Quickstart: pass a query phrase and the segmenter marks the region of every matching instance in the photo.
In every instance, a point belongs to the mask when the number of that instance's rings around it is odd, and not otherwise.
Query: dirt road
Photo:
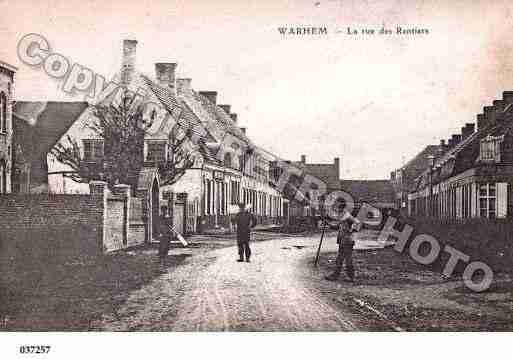
[[[321,274],[308,263],[314,257],[318,239],[317,235],[313,238],[303,237],[278,239],[252,243],[253,254],[251,263],[237,263],[236,246],[214,250],[189,257],[182,265],[170,270],[135,292],[118,308],[114,308],[112,316],[105,316],[91,327],[106,330],[163,330],[186,331],[342,331],[362,329],[356,327],[353,314],[346,313],[333,302],[329,303],[309,282],[322,280]],[[336,249],[333,238],[326,240],[325,250]]]

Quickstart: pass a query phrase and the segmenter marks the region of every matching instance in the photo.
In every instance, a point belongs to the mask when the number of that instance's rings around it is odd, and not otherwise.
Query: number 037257
[[[51,346],[47,345],[23,345],[19,347],[19,353],[22,354],[47,354],[50,352]]]

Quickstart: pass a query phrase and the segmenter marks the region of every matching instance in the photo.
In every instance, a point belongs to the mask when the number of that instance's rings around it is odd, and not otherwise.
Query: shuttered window
[[[508,198],[508,184],[506,183],[497,183],[496,186],[496,200],[497,218],[506,218],[507,216]]]

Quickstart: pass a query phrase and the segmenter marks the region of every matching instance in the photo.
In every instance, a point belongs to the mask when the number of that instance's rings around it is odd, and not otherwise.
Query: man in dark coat
[[[236,214],[234,222],[236,223],[237,227],[237,240],[239,256],[238,262],[244,262],[244,254],[246,259],[246,262],[250,262],[251,250],[249,245],[251,228],[253,228],[256,224],[256,218],[252,214],[247,211],[244,203],[239,203],[239,213]]]
[[[325,277],[327,280],[334,281],[338,280],[341,273],[343,264],[345,263],[345,270],[349,281],[354,283],[354,276],[355,272],[352,258],[354,243],[352,236],[353,232],[358,232],[361,228],[361,223],[358,219],[353,217],[349,212],[345,211],[339,220],[339,228],[337,236],[338,252],[335,269],[333,273]]]
[[[161,262],[164,263],[166,257],[167,258],[170,247],[170,241],[173,236],[173,234],[169,226],[171,223],[170,217],[161,217],[159,221],[159,247],[158,251],[159,257]]]

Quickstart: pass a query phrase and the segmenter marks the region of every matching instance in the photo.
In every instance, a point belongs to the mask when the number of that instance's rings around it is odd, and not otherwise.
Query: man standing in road
[[[235,222],[237,226],[237,240],[239,256],[238,262],[243,262],[245,255],[246,262],[250,262],[251,252],[249,244],[251,227],[252,229],[256,224],[256,219],[251,213],[247,211],[245,203],[239,203],[239,213],[236,214],[234,223]]]
[[[352,254],[354,245],[354,241],[352,237],[352,233],[359,231],[361,227],[361,222],[356,218],[352,216],[349,212],[344,210],[339,221],[339,228],[337,236],[337,242],[339,246],[335,269],[333,273],[325,277],[327,280],[334,281],[338,280],[342,270],[342,266],[345,262],[345,268],[346,274],[350,282],[354,282],[354,272],[355,272],[352,259]]]

